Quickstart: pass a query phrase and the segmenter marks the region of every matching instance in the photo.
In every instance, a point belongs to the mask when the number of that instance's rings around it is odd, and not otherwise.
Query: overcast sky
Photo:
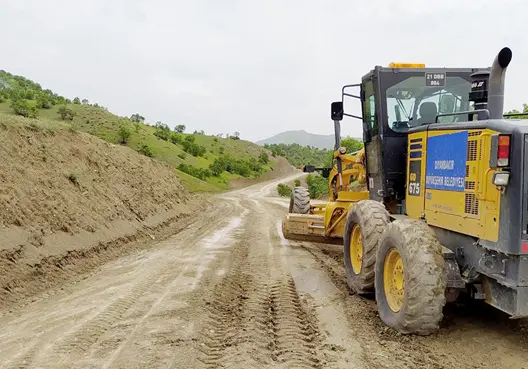
[[[501,47],[508,46],[513,50],[513,60],[508,71],[505,109],[520,108],[523,102],[528,102],[528,76],[523,73],[528,62],[528,0],[408,0],[404,1],[388,0],[191,0],[0,0],[0,33],[2,37],[0,69],[27,77],[56,92],[71,98],[78,96],[103,105],[116,114],[126,116],[138,112],[150,122],[162,121],[170,125],[185,124],[191,132],[196,129],[212,134],[239,131],[243,139],[258,140],[286,130],[304,129],[308,132],[330,134],[334,128],[329,118],[329,103],[340,98],[342,84],[355,83],[375,65],[386,65],[392,61],[424,62],[429,66],[488,67]],[[361,126],[357,120],[347,119],[343,121],[343,134],[361,137]]]

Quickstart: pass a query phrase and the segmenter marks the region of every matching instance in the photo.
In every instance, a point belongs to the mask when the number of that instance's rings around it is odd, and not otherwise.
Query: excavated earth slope
[[[170,167],[147,157],[138,154],[129,148],[113,145],[89,135],[43,122],[7,116],[0,116],[0,217],[0,307],[57,284],[62,280],[82,273],[108,260],[136,247],[144,247],[148,242],[186,226],[205,203],[187,193]]]

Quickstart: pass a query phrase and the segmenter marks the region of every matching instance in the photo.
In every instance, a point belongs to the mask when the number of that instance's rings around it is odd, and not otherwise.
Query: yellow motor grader
[[[380,320],[403,334],[429,334],[439,328],[444,305],[457,299],[460,292],[465,292],[475,299],[480,299],[515,318],[528,318],[528,120],[503,119],[505,73],[512,57],[510,48],[502,48],[489,68],[427,68],[422,64],[392,64],[387,67],[377,66],[363,77],[360,84],[343,86],[340,101],[331,104],[331,115],[335,128],[336,142],[333,168],[303,167],[306,172],[320,171],[329,180],[330,200],[325,206],[310,206],[307,190],[294,188],[290,209],[283,222],[283,231],[286,238],[343,244],[344,262],[348,285],[359,294],[375,294]],[[364,150],[350,155],[340,146],[340,122],[345,115],[362,121]],[[344,113],[345,97],[361,100],[362,116]],[[365,190],[352,191],[348,186],[351,180],[366,184]],[[359,95],[346,93],[348,88],[359,88]]]
[[[350,205],[360,200],[368,199],[369,195],[366,186],[366,175],[364,163],[365,155],[364,149],[350,154],[346,153],[346,148],[340,147],[334,153],[335,164],[333,168],[318,168],[308,165],[303,167],[303,172],[311,172],[320,171],[323,176],[329,180],[329,187],[330,201],[324,206],[310,204],[310,197],[308,189],[299,186],[294,188],[290,200],[289,212],[283,222],[283,232],[286,238],[307,241],[334,243],[341,243],[343,238],[346,216]]]

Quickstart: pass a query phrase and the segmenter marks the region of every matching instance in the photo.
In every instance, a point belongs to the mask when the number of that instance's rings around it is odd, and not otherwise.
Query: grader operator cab
[[[528,125],[523,120],[503,119],[505,73],[513,54],[508,47],[499,52],[490,68],[427,68],[423,65],[405,65],[393,64],[388,67],[376,67],[363,78],[361,84],[344,86],[341,101],[331,104],[336,131],[335,165],[329,172],[329,186],[338,185],[327,206],[320,207],[309,206],[302,209],[305,214],[287,214],[283,222],[283,231],[286,238],[301,239],[307,236],[322,242],[339,241],[343,243],[346,274],[349,286],[359,294],[374,293],[381,321],[402,333],[428,334],[438,329],[444,305],[455,300],[462,291],[503,311],[513,318],[528,317]],[[363,123],[364,156],[347,154],[339,145],[339,124],[344,115],[359,118]],[[344,113],[343,102],[349,97],[361,99],[362,117]],[[355,193],[345,186],[350,178],[360,181],[364,172],[366,189]],[[302,189],[296,188],[292,197],[292,208],[306,199]],[[345,92],[352,87],[360,88],[357,96]]]

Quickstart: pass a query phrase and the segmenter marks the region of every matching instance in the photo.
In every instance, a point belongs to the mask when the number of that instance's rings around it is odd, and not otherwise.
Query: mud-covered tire
[[[301,187],[295,187],[292,192],[290,200],[289,213],[304,214],[310,214],[310,195],[308,189]]]
[[[428,335],[436,331],[443,317],[443,308],[446,302],[445,291],[447,284],[447,279],[442,252],[442,247],[431,228],[425,223],[418,220],[405,219],[392,222],[381,237],[376,259],[376,276],[375,280],[376,300],[380,317],[382,321],[402,334]],[[386,269],[385,262],[389,253],[394,247],[399,254],[403,265],[403,297],[399,311],[395,312],[390,306],[385,292],[384,273]]]
[[[372,200],[362,200],[351,206],[347,216],[343,241],[344,247],[344,260],[347,283],[352,290],[358,294],[372,294],[374,287],[376,253],[380,238],[390,221],[389,214],[385,207],[382,203]],[[358,226],[361,234],[362,244],[362,254],[361,269],[358,274],[353,269],[351,257],[351,244],[353,228]]]

